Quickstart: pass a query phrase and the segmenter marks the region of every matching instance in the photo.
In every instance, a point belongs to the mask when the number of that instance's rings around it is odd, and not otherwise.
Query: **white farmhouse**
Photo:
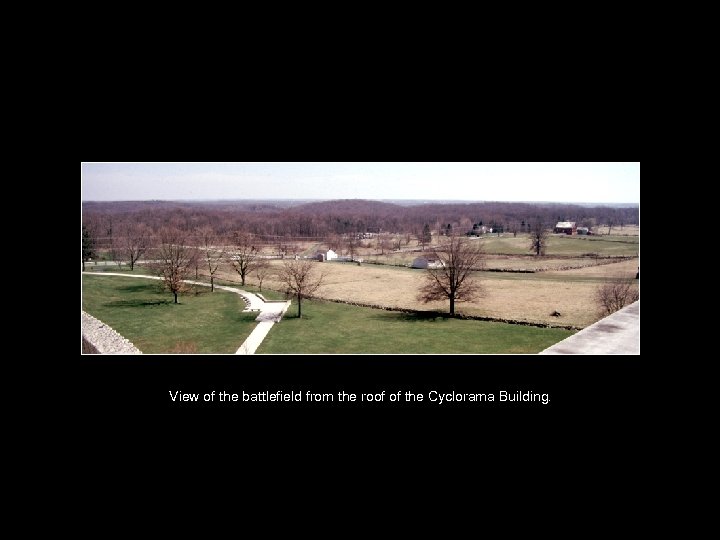
[[[332,250],[328,250],[327,252],[319,251],[314,254],[312,258],[322,262],[326,261],[337,260],[339,256]]]

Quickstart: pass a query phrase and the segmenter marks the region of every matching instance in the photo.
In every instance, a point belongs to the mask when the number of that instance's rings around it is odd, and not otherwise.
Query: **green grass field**
[[[128,265],[119,266],[116,264],[103,265],[105,264],[95,265],[91,263],[86,263],[86,267],[85,274],[100,273],[118,273],[130,275],[155,275],[149,268],[136,264],[133,270],[131,271]]]
[[[303,306],[303,319],[297,319],[294,304],[280,323],[276,324],[256,353],[357,354],[367,353],[376,354],[427,354],[536,353],[573,334],[573,331],[480,321],[452,319],[386,311],[323,301],[304,301]]]
[[[242,313],[244,303],[238,294],[222,291],[210,292],[209,287],[195,286],[195,292],[179,296],[180,304],[175,305],[171,294],[162,290],[160,281],[112,276],[93,276],[85,273],[83,277],[82,304],[85,311],[109,325],[132,342],[144,353],[234,353],[257,324],[254,320],[257,313]]]

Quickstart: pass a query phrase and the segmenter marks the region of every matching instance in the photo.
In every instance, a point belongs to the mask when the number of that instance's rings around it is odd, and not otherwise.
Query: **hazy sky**
[[[537,163],[489,162],[460,163],[428,162],[353,163],[349,162],[265,163],[240,162],[236,163],[82,163],[81,168],[81,196],[84,201],[136,200],[231,199],[410,199],[433,200],[590,202],[613,203],[640,203],[640,162],[541,162]]]

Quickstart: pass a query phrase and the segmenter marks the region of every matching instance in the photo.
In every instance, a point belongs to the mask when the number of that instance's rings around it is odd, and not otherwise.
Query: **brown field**
[[[554,275],[569,279],[578,277],[589,278],[595,278],[601,280],[606,279],[629,278],[634,278],[639,268],[638,258],[626,261],[607,265],[590,267],[568,270],[560,272],[546,272],[550,276]]]
[[[586,257],[566,258],[541,257],[537,258],[532,256],[515,256],[487,255],[485,263],[485,269],[525,270],[540,271],[557,270],[563,268],[581,268],[595,266],[608,260],[597,259]]]
[[[639,236],[639,225],[627,225],[621,228],[619,225],[613,225],[612,232],[613,236]],[[607,224],[602,226],[598,226],[593,228],[593,232],[599,235],[608,235],[608,228]]]
[[[600,319],[593,297],[598,284],[607,278],[634,277],[638,266],[637,259],[605,265],[564,271],[551,271],[535,274],[480,272],[475,275],[485,287],[485,297],[476,302],[458,304],[456,311],[467,314],[545,323],[579,326],[585,326]],[[423,279],[424,271],[412,269],[367,264],[343,263],[317,263],[317,268],[325,274],[324,283],[317,296],[324,298],[399,308],[444,311],[448,309],[448,302],[437,302],[424,304],[416,300],[417,291]],[[281,290],[282,286],[276,277],[281,265],[281,261],[272,261],[273,274],[263,283],[264,288]],[[236,280],[238,276],[226,271],[222,276]],[[252,276],[247,282],[256,286],[256,280]],[[553,311],[561,312],[561,317],[550,316]]]

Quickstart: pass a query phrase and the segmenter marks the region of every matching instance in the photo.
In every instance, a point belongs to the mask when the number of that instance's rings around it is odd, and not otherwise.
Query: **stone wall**
[[[143,354],[132,343],[106,324],[99,320],[84,312],[81,312],[81,332],[82,330],[81,345],[83,354]]]

